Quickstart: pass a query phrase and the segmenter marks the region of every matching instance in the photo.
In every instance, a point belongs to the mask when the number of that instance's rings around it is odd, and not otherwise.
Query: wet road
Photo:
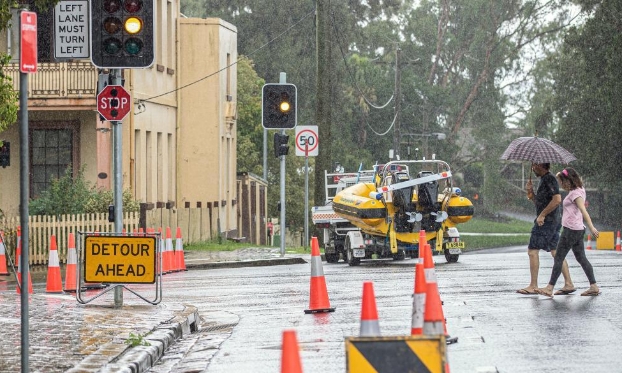
[[[345,372],[346,362],[344,337],[358,335],[363,281],[373,280],[382,334],[386,336],[410,334],[414,275],[414,260],[386,261],[363,264],[359,267],[350,267],[344,264],[323,264],[331,305],[337,309],[334,313],[309,315],[302,312],[308,307],[310,264],[192,271],[170,278],[166,283],[164,300],[191,304],[198,307],[204,331],[178,343],[151,372],[280,372],[282,330],[296,329],[304,372]],[[446,264],[444,258],[435,257],[437,277],[449,334],[459,342],[448,346],[448,358],[452,372],[557,372],[572,373],[621,371],[622,357],[618,350],[622,342],[621,324],[622,276],[620,269],[622,253],[609,251],[587,251],[603,294],[597,297],[583,297],[578,294],[588,287],[587,279],[573,257],[569,259],[571,275],[578,289],[575,295],[549,297],[517,295],[514,291],[527,285],[529,273],[527,255],[524,248],[510,248],[496,251],[483,251],[461,256],[458,263]],[[547,253],[541,253],[540,285],[547,283],[553,260]]]

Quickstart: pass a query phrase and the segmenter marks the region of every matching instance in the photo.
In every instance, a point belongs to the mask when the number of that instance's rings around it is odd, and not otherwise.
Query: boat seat
[[[437,206],[438,202],[438,181],[431,181],[426,183],[420,184],[417,186],[417,190],[418,202],[421,208],[425,211],[434,211],[438,210]],[[419,178],[433,175],[433,172],[429,171],[422,171],[417,174],[417,178]]]
[[[405,211],[411,211],[411,203],[414,191],[412,186],[405,188],[397,189],[393,191],[393,202],[394,206],[404,208]],[[392,182],[393,184],[402,182],[410,180],[409,175],[405,172],[398,172],[392,175]]]

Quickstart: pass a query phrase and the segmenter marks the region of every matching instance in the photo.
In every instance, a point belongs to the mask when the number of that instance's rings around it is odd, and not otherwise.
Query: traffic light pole
[[[281,207],[280,216],[281,236],[280,245],[280,251],[281,257],[284,257],[285,253],[286,227],[286,214],[285,191],[285,174],[286,170],[285,163],[285,155],[280,155],[280,203]],[[280,83],[285,85],[286,81],[286,73],[281,71],[280,76]],[[281,135],[285,136],[285,129],[281,129]]]
[[[121,121],[111,121],[113,137],[113,163],[114,183],[113,192],[115,209],[114,210],[114,230],[117,234],[121,234],[123,229],[123,211],[122,186],[123,182],[122,177],[122,134]],[[120,285],[114,288],[114,304],[115,308],[121,308],[123,305],[123,289]],[[113,85],[122,85],[121,69],[111,69],[110,73]]]

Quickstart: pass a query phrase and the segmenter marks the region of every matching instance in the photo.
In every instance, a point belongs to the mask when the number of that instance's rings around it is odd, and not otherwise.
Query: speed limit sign
[[[318,142],[318,126],[296,126],[296,136],[295,140],[296,148],[296,155],[299,156],[317,156],[319,151]]]

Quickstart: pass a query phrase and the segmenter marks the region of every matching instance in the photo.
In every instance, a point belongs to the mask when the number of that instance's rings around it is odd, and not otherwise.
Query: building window
[[[51,185],[52,180],[60,178],[64,175],[67,169],[73,177],[78,168],[77,153],[78,125],[71,123],[43,123],[31,125],[29,146],[30,150],[30,198],[36,198]]]

